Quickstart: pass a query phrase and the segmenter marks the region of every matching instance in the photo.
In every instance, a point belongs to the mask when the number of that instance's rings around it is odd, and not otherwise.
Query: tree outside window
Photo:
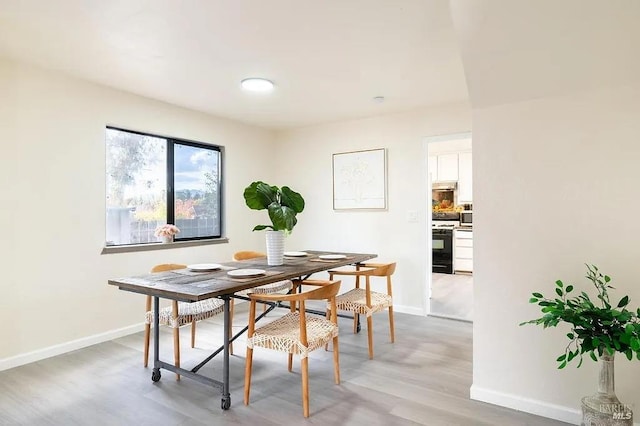
[[[157,226],[167,223],[176,224],[181,231],[175,240],[184,240],[206,238],[217,238],[221,236],[221,208],[220,185],[221,156],[219,147],[194,142],[162,137],[108,127],[106,131],[106,183],[107,187],[106,214],[106,245],[142,244],[160,242],[153,232]]]

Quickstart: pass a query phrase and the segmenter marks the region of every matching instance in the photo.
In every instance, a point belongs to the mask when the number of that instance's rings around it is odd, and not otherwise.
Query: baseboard
[[[52,346],[7,358],[0,359],[0,371],[9,369],[41,360],[100,343],[138,332],[144,329],[144,324],[138,324],[98,334]]]
[[[423,316],[425,315],[423,309],[410,306],[393,304],[393,308],[394,312],[403,313],[414,315]]]
[[[537,400],[522,397],[515,395],[503,393],[471,385],[470,396],[471,399],[517,410],[577,425],[581,424],[581,412],[578,410]]]

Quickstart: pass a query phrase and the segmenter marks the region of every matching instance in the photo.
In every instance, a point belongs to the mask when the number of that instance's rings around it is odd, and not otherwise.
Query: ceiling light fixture
[[[373,98],[374,102],[379,103],[380,103],[384,102],[385,98],[382,96],[377,96]]]
[[[246,78],[241,81],[242,88],[246,90],[253,91],[263,92],[272,90],[274,86],[273,82],[269,80],[261,78]]]

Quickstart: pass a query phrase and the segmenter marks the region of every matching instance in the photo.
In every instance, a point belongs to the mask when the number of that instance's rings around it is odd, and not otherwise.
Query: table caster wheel
[[[161,377],[161,373],[159,369],[153,369],[152,375],[151,377],[153,382],[157,382],[159,381]]]
[[[221,409],[223,410],[227,410],[230,408],[231,402],[230,396],[225,396],[227,397],[222,397],[221,402]]]

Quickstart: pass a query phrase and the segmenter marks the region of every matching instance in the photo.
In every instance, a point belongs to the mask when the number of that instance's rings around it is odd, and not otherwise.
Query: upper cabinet
[[[438,181],[458,181],[458,154],[454,153],[452,154],[441,154],[437,156],[438,170]]]
[[[472,142],[470,133],[439,136],[431,138],[427,138],[428,171],[431,175],[432,182],[457,182],[456,201],[457,205],[473,203],[472,178]]]
[[[463,152],[458,154],[458,204],[467,203],[473,203],[472,182],[472,152]]]
[[[438,165],[437,156],[435,155],[430,155],[428,158],[428,170],[431,176],[431,181],[436,183],[439,179],[438,178]]]
[[[472,153],[470,152],[448,153],[428,156],[428,166],[431,176],[432,182],[453,181],[458,181],[457,202],[459,204],[473,203],[472,180]]]

